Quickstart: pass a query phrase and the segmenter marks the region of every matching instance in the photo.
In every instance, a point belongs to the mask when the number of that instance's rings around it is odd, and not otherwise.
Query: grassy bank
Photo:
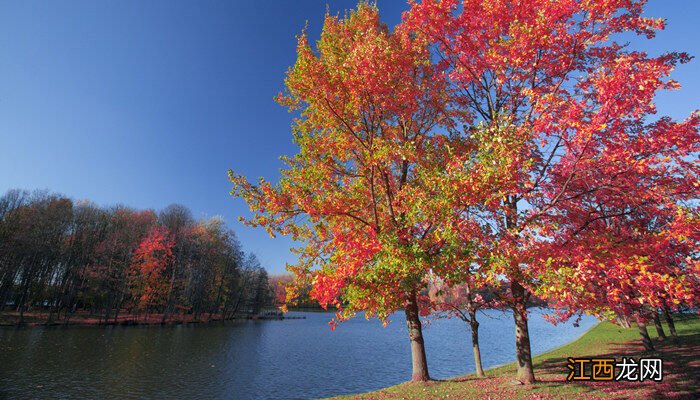
[[[653,398],[676,399],[696,398],[700,390],[700,319],[696,316],[677,317],[676,328],[680,337],[676,341],[669,339],[660,342],[653,326],[649,327],[649,332],[653,339],[656,350],[651,352],[644,351],[636,328],[625,329],[608,322],[600,323],[574,342],[534,358],[535,370],[538,381],[535,385],[520,385],[514,383],[515,363],[489,370],[487,379],[478,379],[470,375],[443,381],[433,381],[426,383],[405,383],[374,392],[340,397],[335,399],[492,399],[607,398],[622,399],[633,398],[644,399]],[[566,382],[567,370],[567,357],[611,357],[619,361],[624,357],[663,358],[663,381],[623,382]],[[668,327],[664,324],[665,332],[669,335]]]

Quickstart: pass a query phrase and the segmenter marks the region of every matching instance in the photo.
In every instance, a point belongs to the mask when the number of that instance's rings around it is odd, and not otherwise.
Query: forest
[[[124,206],[100,207],[88,201],[75,201],[65,196],[42,191],[10,190],[0,198],[0,310],[4,315],[3,322],[24,324],[30,315],[44,323],[66,323],[78,320],[95,323],[163,323],[177,321],[223,320],[238,317],[255,316],[274,302],[275,279],[270,279],[254,253],[244,253],[234,232],[218,217],[196,221],[189,209],[181,205],[171,205],[158,212],[151,210],[135,210]]]

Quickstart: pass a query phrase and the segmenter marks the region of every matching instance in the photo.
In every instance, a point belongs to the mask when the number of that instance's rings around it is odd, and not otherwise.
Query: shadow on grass
[[[654,340],[655,351],[648,352],[644,351],[640,340],[631,340],[637,333],[632,331],[623,332],[613,326],[605,325],[591,332],[584,342],[569,346],[538,357],[535,361],[535,371],[538,381],[532,385],[522,385],[515,381],[515,365],[511,364],[487,371],[487,379],[481,379],[471,375],[435,380],[421,384],[406,383],[381,391],[364,394],[356,397],[370,399],[478,399],[485,398],[508,399],[533,398],[546,399],[558,398],[575,399],[583,398],[614,399],[700,399],[700,326],[698,317],[686,318],[690,323],[684,323],[683,318],[678,318],[677,328],[680,335],[678,339]],[[663,379],[660,383],[650,380],[631,382],[605,381],[600,382],[584,381],[566,382],[569,371],[567,357],[578,358],[613,358],[619,363],[623,357],[638,359],[643,358],[660,358],[663,362]],[[570,351],[577,354],[566,354]]]
[[[542,379],[535,385],[536,390],[555,390],[563,385],[576,385],[579,393],[585,393],[597,391],[605,393],[606,397],[623,399],[635,396],[669,399],[695,399],[700,398],[700,333],[681,336],[676,339],[668,338],[662,341],[656,340],[654,344],[656,351],[644,351],[640,340],[616,346],[611,352],[596,355],[572,354],[571,357],[582,358],[615,358],[616,362],[620,362],[622,357],[645,358],[661,358],[663,363],[663,380],[659,382],[646,380],[642,382],[613,381],[599,382],[580,381],[566,382],[566,377],[569,371],[567,367],[568,360],[564,357],[552,358],[538,364],[536,371]],[[588,369],[585,374],[591,375]]]

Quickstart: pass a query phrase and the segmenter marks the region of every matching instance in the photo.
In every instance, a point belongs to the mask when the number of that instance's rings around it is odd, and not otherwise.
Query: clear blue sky
[[[283,273],[285,263],[295,260],[288,250],[292,243],[284,238],[270,239],[264,231],[244,227],[235,218],[248,213],[243,201],[230,198],[226,171],[231,168],[253,179],[260,176],[275,180],[282,165],[277,156],[295,153],[290,130],[291,115],[272,99],[283,87],[284,72],[295,60],[295,38],[308,20],[311,37],[318,37],[327,3],[332,12],[354,7],[355,1],[221,1],[82,1],[47,2],[27,1],[0,1],[0,190],[44,188],[79,199],[90,199],[101,205],[123,204],[134,207],[160,209],[174,202],[189,206],[197,218],[222,215],[236,231],[246,251],[255,252],[271,273]],[[700,57],[700,0],[650,1],[647,16],[668,18],[668,28],[654,40],[635,39],[634,47],[658,54],[664,50],[683,50]],[[659,111],[681,119],[700,106],[700,60],[677,68],[674,76],[684,86],[683,90],[658,96]],[[407,7],[404,1],[379,1],[383,20],[393,26]]]

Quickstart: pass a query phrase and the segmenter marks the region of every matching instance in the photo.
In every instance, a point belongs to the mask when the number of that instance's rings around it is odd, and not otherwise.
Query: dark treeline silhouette
[[[254,254],[245,254],[235,236],[218,217],[197,222],[185,206],[172,205],[157,213],[151,210],[140,211],[121,206],[104,208],[85,201],[74,201],[64,196],[41,191],[10,190],[0,198],[0,311],[15,315],[17,323],[23,323],[27,314],[41,314],[45,322],[69,321],[71,317],[95,320],[99,323],[164,322],[177,320],[228,319],[236,316],[255,315],[264,307],[273,304],[274,300],[267,274]]]

